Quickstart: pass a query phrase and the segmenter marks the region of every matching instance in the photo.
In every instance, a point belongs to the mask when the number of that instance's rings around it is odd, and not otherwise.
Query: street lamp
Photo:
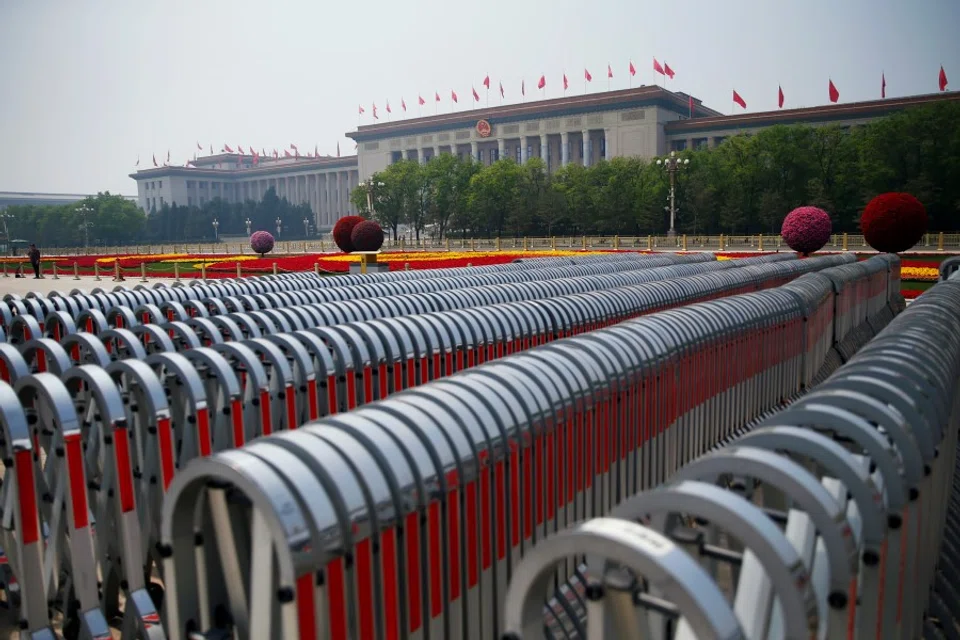
[[[675,224],[676,211],[675,200],[676,173],[681,169],[686,167],[689,163],[689,159],[681,159],[677,157],[675,151],[671,151],[670,156],[664,159],[657,159],[657,165],[664,167],[668,174],[670,182],[669,202],[670,220],[670,224],[667,236],[673,239],[676,235]]]
[[[373,188],[381,188],[385,186],[384,182],[376,181],[371,178],[363,183],[366,187],[366,195],[369,214],[374,214],[373,205]]]
[[[86,249],[89,245],[88,240],[88,234],[89,224],[87,220],[87,214],[92,213],[92,209],[84,203],[77,208],[77,212],[81,215],[82,219],[81,226],[84,232],[84,246]]]
[[[214,229],[215,235],[215,242],[218,242],[218,230],[219,224],[218,219],[214,218],[212,222],[212,225]]]
[[[245,221],[247,235],[250,236],[251,234],[251,230],[252,222],[250,218],[248,216]]]
[[[306,216],[303,219],[304,228],[305,232],[305,236],[309,236],[309,220]]]
[[[281,233],[282,227],[282,221],[280,217],[278,217],[275,221],[277,233],[277,238],[279,239]]]

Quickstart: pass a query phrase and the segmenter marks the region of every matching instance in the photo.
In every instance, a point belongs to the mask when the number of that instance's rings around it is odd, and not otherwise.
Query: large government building
[[[347,157],[267,159],[233,153],[223,153],[199,158],[189,167],[162,167],[138,171],[130,176],[137,181],[139,203],[147,212],[166,204],[199,205],[216,196],[234,202],[260,198],[271,187],[295,204],[309,203],[315,215],[318,229],[327,230],[342,216],[356,213],[350,202],[350,191],[362,181],[400,159],[414,159],[423,163],[444,152],[474,158],[485,165],[508,156],[521,163],[532,157],[542,158],[550,171],[572,162],[587,165],[617,156],[657,157],[673,151],[714,147],[727,137],[779,124],[796,124],[856,126],[909,107],[939,101],[960,100],[960,93],[943,93],[872,101],[726,116],[703,105],[696,97],[655,86],[643,87],[487,108],[361,126],[346,135],[357,142],[358,155]]]

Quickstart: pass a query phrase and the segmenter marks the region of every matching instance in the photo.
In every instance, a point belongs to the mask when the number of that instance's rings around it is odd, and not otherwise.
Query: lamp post
[[[303,219],[304,228],[305,232],[305,236],[309,236],[309,220],[306,216]]]
[[[279,239],[281,233],[282,227],[282,221],[280,217],[278,217],[275,221],[277,233],[277,238]]]
[[[668,174],[670,183],[669,202],[670,220],[670,224],[667,236],[673,239],[676,235],[675,224],[676,212],[675,193],[676,179],[676,175],[679,170],[689,165],[689,160],[677,158],[675,151],[671,151],[670,155],[666,159],[657,159],[657,165],[664,167]]]
[[[92,209],[84,203],[77,208],[77,212],[81,215],[82,219],[81,226],[84,232],[84,247],[86,248],[89,246],[88,235],[89,224],[87,220],[87,214],[91,213]]]
[[[8,227],[7,220],[13,219],[13,215],[6,213],[0,213],[0,219],[3,223],[3,238],[6,245],[6,251],[10,252],[10,239]]]
[[[245,221],[247,235],[250,236],[251,234],[251,230],[252,222],[250,218],[248,216]]]
[[[366,187],[366,195],[368,208],[368,212],[372,215],[374,213],[373,204],[373,192],[374,188],[381,188],[385,186],[384,182],[375,181],[371,178],[363,183]]]
[[[218,230],[219,224],[218,219],[214,218],[213,222],[212,220],[212,225],[214,229],[215,235],[215,242],[218,242]]]

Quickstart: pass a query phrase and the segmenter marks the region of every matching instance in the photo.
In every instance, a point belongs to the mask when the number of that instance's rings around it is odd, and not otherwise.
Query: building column
[[[528,140],[527,136],[521,136],[520,141],[521,150],[520,151],[520,160],[521,164],[525,164],[528,159],[528,155],[527,151],[528,147]]]
[[[319,229],[322,222],[322,203],[320,185],[321,174],[318,173],[313,175],[313,187],[315,207],[314,208],[315,226]]]
[[[409,158],[409,152],[406,148],[401,150],[402,158],[404,160],[408,160]]]
[[[498,146],[498,160],[503,159],[505,155],[505,145],[506,141],[502,138],[498,138],[497,142]]]
[[[449,146],[449,153],[454,156],[458,156],[457,146],[456,142],[451,142]]]
[[[582,132],[583,142],[583,167],[589,167],[592,163],[592,143],[589,130],[585,130]]]
[[[334,188],[333,181],[334,174],[331,172],[325,173],[327,206],[328,220],[330,225],[334,224],[338,217],[335,205],[333,192]]]
[[[611,157],[611,146],[610,129],[605,127],[604,132],[604,159],[609,161]]]
[[[569,132],[561,132],[561,166],[566,166],[569,162]]]
[[[479,147],[477,141],[471,141],[470,146],[471,144],[471,154],[474,161],[479,161]]]
[[[433,147],[433,157],[435,158],[440,156],[440,148],[439,144],[438,144]]]
[[[545,164],[549,165],[549,153],[548,134],[540,134],[540,157],[544,162]]]

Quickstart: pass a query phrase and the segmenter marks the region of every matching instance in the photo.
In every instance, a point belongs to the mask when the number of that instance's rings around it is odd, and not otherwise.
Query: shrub
[[[908,250],[917,244],[922,238],[927,229],[928,219],[924,205],[911,194],[891,192],[878,195],[867,204],[861,217],[860,226],[867,243],[879,252],[898,253]]]
[[[378,251],[384,243],[384,233],[381,227],[377,222],[365,220],[354,226],[351,235],[351,243],[355,251]]]
[[[250,245],[254,252],[263,256],[274,248],[275,242],[274,238],[268,231],[255,231],[250,237]]]
[[[791,249],[805,255],[818,251],[829,242],[832,229],[832,225],[829,214],[825,211],[819,208],[811,206],[803,206],[795,209],[786,216],[782,224],[781,233],[783,239]]]
[[[357,216],[346,216],[338,220],[334,227],[332,232],[335,244],[345,253],[352,253],[355,249],[351,240],[351,235],[353,230],[356,225],[364,221],[364,218]]]

